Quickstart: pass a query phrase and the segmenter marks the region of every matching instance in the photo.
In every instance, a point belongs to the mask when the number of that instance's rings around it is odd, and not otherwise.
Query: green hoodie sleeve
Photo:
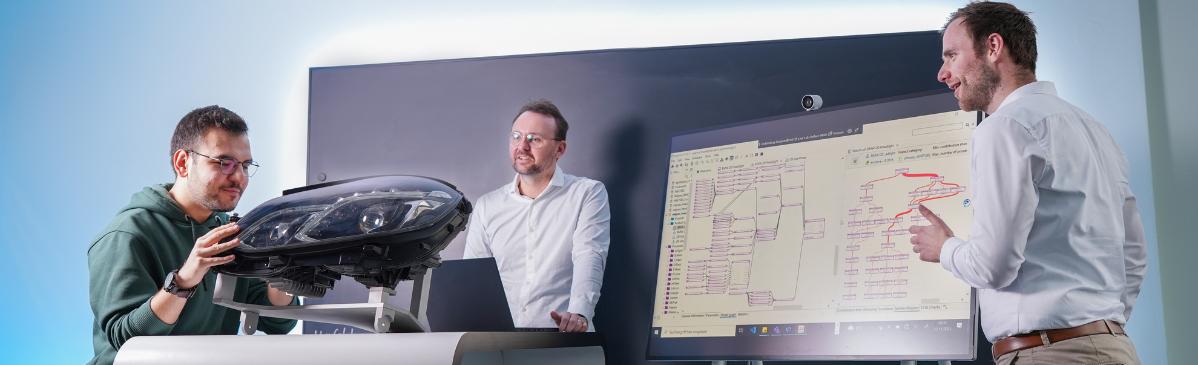
[[[239,280],[248,282],[247,289],[247,295],[244,302],[252,304],[266,305],[271,306],[267,292],[268,287],[267,283],[259,279],[239,278]],[[284,334],[288,333],[294,328],[298,321],[293,320],[269,317],[259,317],[258,330],[270,334]],[[289,305],[299,305],[298,297],[294,297]]]
[[[151,278],[165,277],[165,273],[154,272],[153,254],[143,241],[128,232],[114,231],[106,234],[95,242],[88,254],[90,302],[96,321],[96,336],[103,336],[114,349],[118,349],[130,338],[146,335],[165,335],[170,333],[174,326],[162,322],[151,310],[149,300],[159,289],[159,283]]]

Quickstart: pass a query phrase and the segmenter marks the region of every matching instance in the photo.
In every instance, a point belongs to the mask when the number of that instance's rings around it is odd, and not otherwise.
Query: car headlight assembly
[[[319,184],[291,190],[256,207],[239,220],[241,245],[231,251],[237,257],[233,262],[217,267],[218,272],[235,276],[263,278],[273,286],[297,295],[320,298],[343,275],[351,277],[369,287],[394,287],[399,283],[440,264],[439,252],[460,232],[465,229],[472,208],[470,202],[451,184],[434,178],[395,175],[363,178]]]

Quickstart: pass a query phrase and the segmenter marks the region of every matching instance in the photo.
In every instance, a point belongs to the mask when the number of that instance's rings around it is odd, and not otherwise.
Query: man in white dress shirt
[[[496,260],[513,320],[517,327],[555,327],[564,332],[585,332],[594,330],[590,324],[600,293],[610,238],[610,214],[607,191],[601,182],[564,173],[556,164],[566,152],[567,122],[555,105],[545,100],[537,100],[523,106],[514,120],[509,138],[509,156],[516,174],[512,182],[482,196],[476,202],[468,231],[464,258],[492,257]]]
[[[962,110],[980,110],[989,114],[973,134],[971,173],[974,219],[969,239],[954,237],[950,228],[924,206],[919,209],[930,225],[911,227],[913,249],[924,261],[937,262],[959,279],[978,289],[983,329],[991,343],[998,364],[1031,363],[1139,364],[1134,347],[1122,329],[1130,315],[1146,269],[1145,238],[1135,199],[1128,182],[1128,161],[1107,130],[1090,115],[1058,97],[1052,83],[1035,80],[1036,49],[1035,28],[1027,14],[1006,3],[971,3],[952,14],[943,32],[943,63],[937,78],[954,90]]]

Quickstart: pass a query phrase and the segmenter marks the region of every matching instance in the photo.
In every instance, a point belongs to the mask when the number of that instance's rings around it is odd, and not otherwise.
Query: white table
[[[443,332],[435,333],[265,335],[251,336],[222,335],[218,336],[139,336],[126,342],[116,356],[115,365],[163,364],[180,365],[195,364],[221,364],[290,365],[309,364],[332,365],[363,364],[463,364],[474,365],[509,364],[604,364],[601,334],[592,333],[519,332]]]

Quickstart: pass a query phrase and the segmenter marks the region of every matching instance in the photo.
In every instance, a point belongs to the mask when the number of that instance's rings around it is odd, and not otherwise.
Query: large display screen
[[[648,350],[649,359],[774,360],[792,359],[955,360],[973,359],[976,347],[976,315],[973,290],[936,264],[920,261],[911,249],[909,225],[926,224],[917,207],[922,204],[937,212],[959,237],[968,237],[971,220],[969,167],[970,138],[982,115],[959,110],[954,96],[947,90],[745,122],[735,125],[677,135],[672,138],[662,217],[655,300]]]

